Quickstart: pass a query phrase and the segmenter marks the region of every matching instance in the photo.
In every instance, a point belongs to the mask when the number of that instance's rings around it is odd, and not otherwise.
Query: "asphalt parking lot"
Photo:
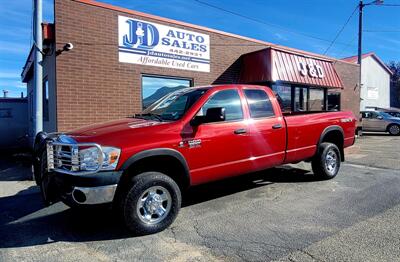
[[[253,174],[193,188],[184,196],[184,206],[172,227],[161,233],[149,236],[131,237],[114,217],[111,211],[100,209],[81,211],[72,210],[60,203],[46,208],[42,205],[38,189],[30,179],[30,167],[19,163],[13,164],[7,159],[0,160],[0,261],[140,261],[268,261],[272,260],[287,261],[400,261],[400,137],[394,137],[383,134],[368,134],[359,139],[354,147],[347,150],[346,161],[335,179],[328,181],[316,181],[312,176],[308,163],[276,168]]]

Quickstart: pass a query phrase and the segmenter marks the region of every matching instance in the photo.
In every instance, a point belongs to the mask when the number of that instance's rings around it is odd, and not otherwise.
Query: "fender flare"
[[[151,149],[143,151],[140,152],[133,155],[126,160],[122,165],[120,169],[124,171],[137,162],[141,160],[149,157],[158,156],[169,156],[174,158],[178,160],[181,164],[184,170],[184,177],[187,181],[188,185],[192,184],[191,183],[189,167],[185,158],[179,151],[169,148],[154,148],[156,149]]]
[[[344,145],[344,133],[343,128],[337,125],[333,125],[325,128],[321,134],[317,145],[317,150],[327,134],[333,131],[338,131],[340,132],[342,136],[343,143]],[[344,150],[343,146],[340,148],[339,148],[341,156],[341,159],[343,163],[344,159]]]

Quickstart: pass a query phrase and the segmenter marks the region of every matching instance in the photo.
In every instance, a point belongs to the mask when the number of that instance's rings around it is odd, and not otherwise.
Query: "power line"
[[[392,6],[396,7],[400,7],[400,4],[378,4],[381,6],[391,6],[394,7]]]
[[[363,32],[379,32],[394,33],[400,33],[400,30],[363,30]]]
[[[338,54],[339,55],[337,55],[340,60],[340,58],[346,51],[347,51],[349,47],[353,46],[354,43],[357,39],[357,35],[356,35],[351,39],[352,40],[348,42],[347,46],[342,49]]]
[[[331,40],[326,39],[307,34],[289,29],[285,27],[272,23],[260,20],[256,18],[255,18],[232,11],[223,8],[215,5],[204,2],[200,0],[193,0],[203,5],[231,14],[251,21],[259,23],[264,25],[276,27],[288,32],[306,37],[315,39],[321,41],[327,42],[331,42]],[[346,45],[346,44],[338,42],[338,44]]]
[[[358,8],[358,4],[354,9],[353,11],[344,24],[341,28],[337,33],[335,37],[330,44],[326,50],[325,49],[324,55],[328,54],[327,53],[333,45],[345,28],[350,21],[352,17],[353,17],[355,13]]]

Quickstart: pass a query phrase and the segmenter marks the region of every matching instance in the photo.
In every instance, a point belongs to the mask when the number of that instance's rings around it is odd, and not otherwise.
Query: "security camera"
[[[63,47],[63,48],[56,51],[56,56],[60,55],[62,52],[66,51],[70,51],[74,47],[72,43],[66,43]]]
[[[63,48],[63,51],[70,51],[74,47],[72,43],[66,43]]]

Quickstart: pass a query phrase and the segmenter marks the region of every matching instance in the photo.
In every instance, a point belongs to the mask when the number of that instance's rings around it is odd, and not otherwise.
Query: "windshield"
[[[161,121],[172,121],[179,120],[188,110],[209,88],[186,88],[174,92],[167,95],[157,101],[150,106],[141,113],[143,114],[135,115],[135,117],[150,117],[155,118]]]

